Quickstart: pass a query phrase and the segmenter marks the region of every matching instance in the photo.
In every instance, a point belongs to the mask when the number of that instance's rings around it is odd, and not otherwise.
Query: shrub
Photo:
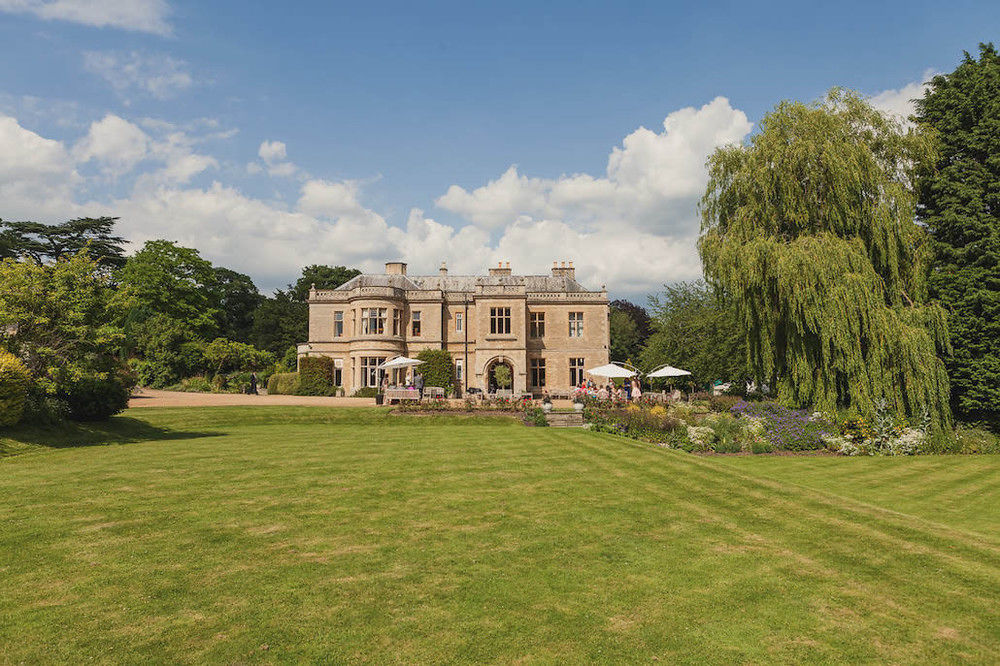
[[[751,453],[758,454],[773,453],[775,450],[774,446],[769,442],[765,440],[755,441],[751,443]]]
[[[299,387],[299,374],[296,372],[273,373],[268,380],[267,385],[267,390],[268,394],[277,395],[294,395],[298,393]]]
[[[30,374],[22,362],[16,356],[4,351],[0,351],[0,427],[14,425],[22,419],[29,390],[32,384]]]
[[[171,390],[186,392],[211,392],[213,387],[210,381],[206,378],[202,376],[197,376],[184,379],[179,383],[168,388]]]
[[[443,388],[450,392],[454,386],[455,378],[455,367],[450,353],[442,349],[426,349],[419,352],[416,358],[424,362],[416,370],[423,375],[424,386],[433,386]]]
[[[59,398],[65,401],[71,419],[79,421],[91,421],[104,420],[124,410],[128,405],[131,390],[121,378],[114,376],[107,377],[87,376],[68,383],[60,389]]]
[[[836,428],[821,415],[811,414],[805,410],[794,410],[774,402],[751,402],[741,401],[731,408],[731,414],[739,417],[761,419],[765,425],[765,434],[769,442],[778,450],[800,451],[821,449],[825,447],[824,437],[828,437],[837,433]]]
[[[712,396],[709,402],[709,406],[712,412],[719,412],[717,413],[729,412],[740,400],[739,396],[725,395],[719,395],[717,396]]]
[[[537,427],[546,427],[549,425],[546,417],[545,411],[539,407],[532,407],[526,409],[524,413],[524,424]]]
[[[372,398],[376,397],[379,393],[379,389],[376,387],[363,387],[356,390],[352,395],[352,397],[365,398]]]
[[[69,409],[65,401],[47,394],[35,387],[29,390],[25,403],[25,407],[22,422],[37,425],[53,425],[62,423],[70,417]]]
[[[334,383],[334,360],[326,356],[302,357],[299,362],[299,384],[295,394],[309,396],[327,396],[336,394],[337,388]],[[373,388],[373,395],[377,390]]]

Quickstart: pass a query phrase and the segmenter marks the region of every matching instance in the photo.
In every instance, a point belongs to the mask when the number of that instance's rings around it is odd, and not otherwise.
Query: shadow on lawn
[[[103,422],[69,422],[46,426],[18,426],[0,432],[0,457],[11,455],[40,448],[67,448],[114,444],[127,444],[158,440],[189,439],[222,435],[222,432],[193,431],[179,430],[153,425],[144,420],[123,416],[117,416]]]

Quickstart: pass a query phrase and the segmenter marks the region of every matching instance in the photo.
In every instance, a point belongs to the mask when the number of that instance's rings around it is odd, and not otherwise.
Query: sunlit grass
[[[689,662],[804,661],[989,662],[1000,658],[1000,539],[997,535],[1000,461],[993,457],[940,457],[897,461],[777,458],[702,458],[579,430],[525,427],[513,419],[390,415],[384,411],[311,408],[206,408],[151,410],[76,434],[24,432],[2,441],[15,455],[0,462],[0,662],[152,662],[356,661],[421,663],[439,661],[619,662],[634,661]]]

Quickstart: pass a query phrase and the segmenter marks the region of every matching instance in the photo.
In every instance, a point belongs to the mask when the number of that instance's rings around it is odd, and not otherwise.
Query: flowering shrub
[[[874,416],[869,422],[862,418],[848,419],[841,424],[841,437],[829,439],[830,446],[838,446],[840,452],[846,455],[916,455],[926,446],[930,419],[925,415],[921,428],[913,428],[901,423],[889,409],[884,400],[879,405]]]
[[[758,419],[763,422],[766,439],[777,450],[801,451],[821,449],[825,447],[824,436],[835,435],[837,431],[833,424],[820,414],[811,414],[806,410],[795,410],[773,402],[748,402],[741,400],[729,410],[735,416],[745,418]]]
[[[524,410],[524,421],[525,425],[540,427],[546,427],[549,425],[544,411],[542,408],[532,406]]]
[[[595,410],[585,411],[585,418],[592,423],[592,429],[605,432],[609,432],[647,441],[661,443],[675,442],[682,425],[678,420],[666,414],[666,410],[661,414],[653,414],[651,410],[643,410],[636,407],[632,409],[621,409],[604,412],[599,412]]]

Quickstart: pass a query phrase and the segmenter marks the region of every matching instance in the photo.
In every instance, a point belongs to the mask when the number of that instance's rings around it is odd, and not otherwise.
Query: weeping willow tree
[[[746,335],[750,369],[759,380],[768,382],[785,404],[828,410],[842,408],[871,415],[882,401],[902,416],[929,415],[936,424],[947,427],[950,421],[947,375],[941,358],[948,346],[944,311],[927,301],[926,278],[931,254],[924,230],[915,223],[913,179],[933,162],[933,140],[876,111],[856,94],[835,89],[813,105],[785,101],[763,119],[759,130],[746,145],[720,148],[709,158],[709,184],[701,203],[702,225],[699,249],[707,279],[733,297]]]

